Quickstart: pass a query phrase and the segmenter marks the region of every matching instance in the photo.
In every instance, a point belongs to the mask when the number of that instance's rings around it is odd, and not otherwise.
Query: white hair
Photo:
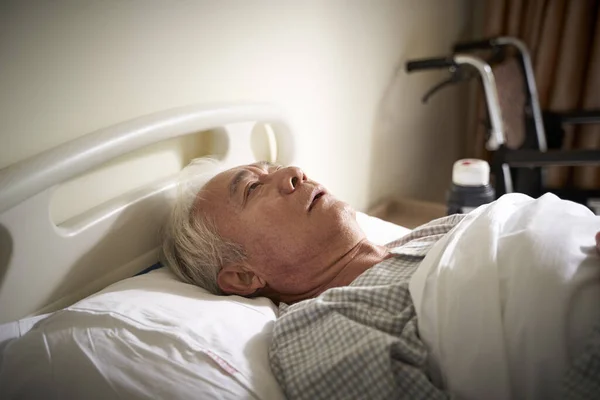
[[[218,285],[217,277],[220,270],[225,264],[243,261],[246,256],[241,246],[237,244],[222,238],[217,231],[214,220],[198,210],[196,206],[203,186],[213,177],[224,170],[223,166],[216,160],[208,158],[195,159],[182,170],[177,187],[177,192],[175,202],[169,218],[163,231],[161,258],[163,265],[167,265],[181,280],[201,287],[215,294],[223,294]]]

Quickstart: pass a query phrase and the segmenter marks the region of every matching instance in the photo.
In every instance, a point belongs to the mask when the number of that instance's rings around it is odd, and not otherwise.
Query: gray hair
[[[167,265],[178,278],[185,282],[199,286],[214,294],[223,294],[217,283],[217,277],[220,270],[225,264],[243,261],[246,257],[244,251],[240,245],[224,239],[219,234],[213,219],[198,210],[196,206],[202,188],[207,181],[224,169],[215,159],[204,158],[194,160],[182,170],[178,184],[176,198],[173,208],[163,231],[161,258],[163,265]]]

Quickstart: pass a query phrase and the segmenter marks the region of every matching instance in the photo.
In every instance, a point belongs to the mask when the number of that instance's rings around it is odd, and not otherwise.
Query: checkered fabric
[[[598,323],[593,330],[584,349],[579,356],[574,359],[564,378],[563,385],[563,392],[560,398],[567,399],[575,399],[579,400],[586,399],[600,399],[600,323]]]
[[[394,255],[366,271],[348,286],[329,289],[317,297],[288,306],[280,306],[280,316],[275,324],[270,354],[271,367],[288,399],[435,399],[449,397],[431,383],[426,372],[427,352],[424,344],[420,341],[417,330],[417,319],[409,291],[409,280],[430,248],[462,219],[464,215],[456,215],[435,220],[416,229],[408,235],[388,245]]]

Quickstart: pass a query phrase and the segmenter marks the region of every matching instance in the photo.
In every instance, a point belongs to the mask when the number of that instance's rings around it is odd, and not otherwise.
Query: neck
[[[365,271],[387,258],[391,255],[388,249],[384,246],[377,245],[365,239],[361,241],[341,257],[333,262],[330,267],[326,269],[327,273],[323,276],[323,283],[308,292],[296,294],[267,293],[268,289],[261,294],[266,296],[277,302],[283,302],[289,304],[310,298],[314,298],[329,288],[347,286]]]

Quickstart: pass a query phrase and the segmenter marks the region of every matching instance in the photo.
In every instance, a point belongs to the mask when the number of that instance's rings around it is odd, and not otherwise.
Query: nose
[[[297,167],[285,167],[287,168],[282,168],[275,172],[278,174],[278,182],[280,191],[284,194],[291,194],[300,184],[305,182],[307,178],[303,171]]]

